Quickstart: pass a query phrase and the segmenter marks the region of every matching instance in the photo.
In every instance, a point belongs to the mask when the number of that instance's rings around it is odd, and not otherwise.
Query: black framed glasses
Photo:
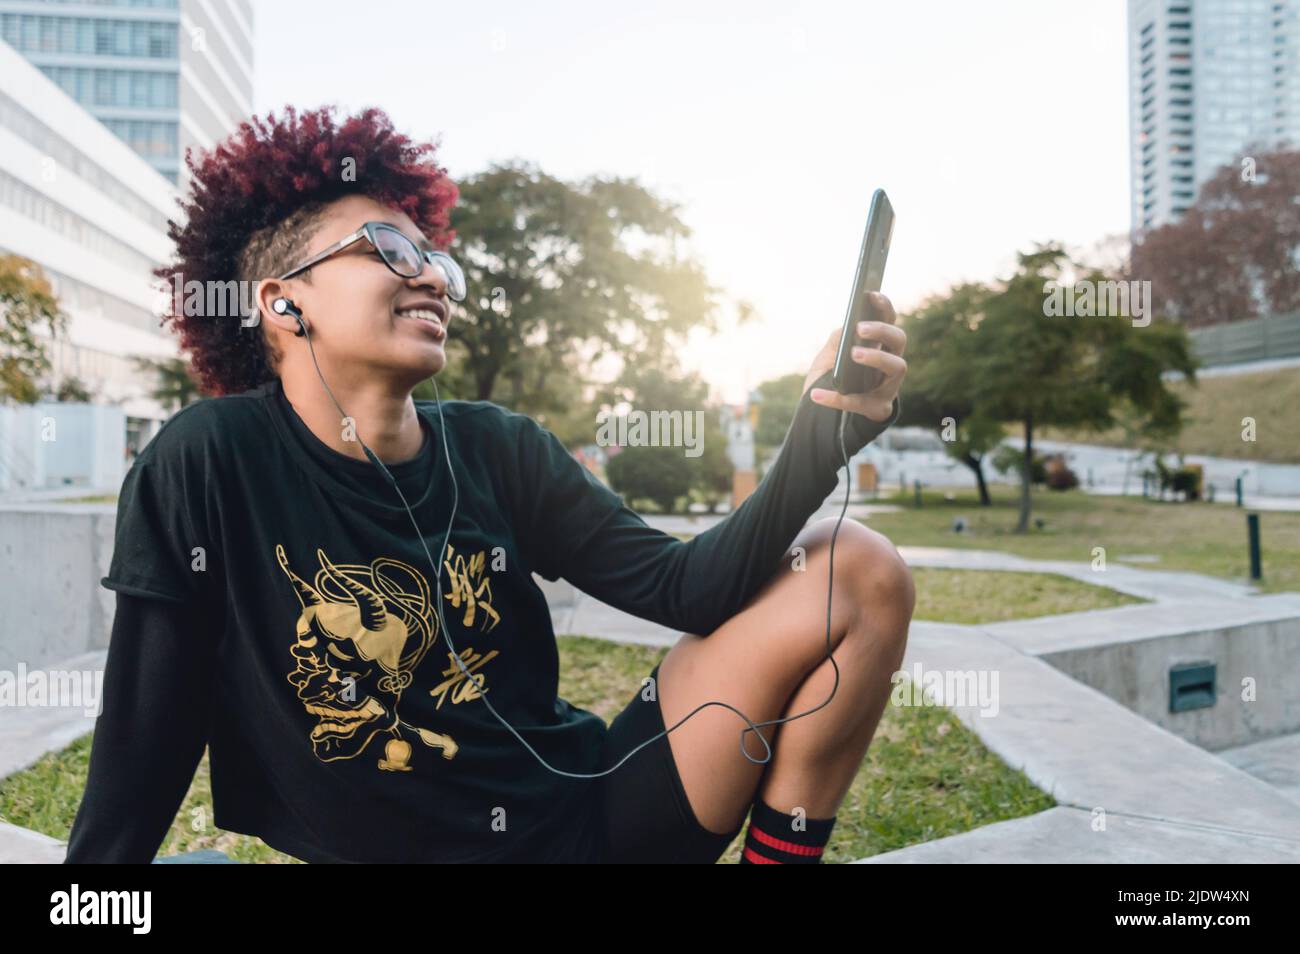
[[[413,278],[421,273],[426,262],[430,264],[443,275],[448,297],[456,301],[463,301],[466,295],[466,281],[463,271],[455,260],[444,252],[432,249],[422,249],[398,228],[387,222],[365,222],[360,228],[279,277],[281,281],[294,277],[362,239],[368,241],[391,271],[403,278]]]

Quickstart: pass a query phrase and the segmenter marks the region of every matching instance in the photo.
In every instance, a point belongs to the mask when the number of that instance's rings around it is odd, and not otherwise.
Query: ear
[[[267,279],[259,282],[256,297],[257,307],[262,320],[267,326],[268,335],[282,333],[294,337],[299,330],[298,320],[291,314],[280,314],[275,311],[273,305],[276,299],[283,297],[293,300],[293,295],[288,283],[273,279]],[[304,316],[303,320],[310,327],[310,321]]]

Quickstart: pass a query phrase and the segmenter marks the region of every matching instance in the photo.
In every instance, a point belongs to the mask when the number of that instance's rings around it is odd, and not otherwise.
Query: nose
[[[448,277],[441,264],[432,262],[425,258],[420,273],[406,281],[414,287],[431,287],[439,298],[446,298],[448,291]]]

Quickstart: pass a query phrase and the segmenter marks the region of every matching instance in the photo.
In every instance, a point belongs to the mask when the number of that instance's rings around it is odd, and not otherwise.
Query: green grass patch
[[[826,862],[845,862],[1045,810],[1056,802],[1033,786],[1022,772],[1008,768],[943,707],[887,706],[869,752],[842,806],[825,858]],[[66,840],[82,796],[89,764],[90,734],[27,769],[0,782],[0,819]],[[580,636],[560,636],[562,697],[611,721],[667,650],[619,644]],[[159,853],[163,855],[214,847],[241,862],[295,863],[295,859],[274,850],[256,838],[214,828],[208,760],[206,754]],[[743,843],[743,831],[721,859],[723,863],[736,863]]]
[[[891,494],[879,500],[903,506],[899,512],[870,515],[867,524],[889,537],[895,545],[997,550],[1029,558],[1093,563],[1095,547],[1104,547],[1106,565],[1124,565],[1124,556],[1155,555],[1158,562],[1128,564],[1146,569],[1188,571],[1249,584],[1246,510],[1224,504],[1160,502],[1153,499],[1091,495],[1078,490],[1063,492],[1034,489],[1033,516],[1044,519],[1044,527],[1021,534],[1013,532],[1017,522],[1019,487],[991,485],[992,504],[982,508],[974,488],[950,488],[956,499],[944,501],[945,488],[923,489],[922,508],[914,508],[912,491]],[[1264,512],[1260,514],[1264,579],[1256,584],[1264,592],[1300,591],[1300,513]],[[959,535],[950,528],[956,516],[965,517],[969,528]]]
[[[1105,587],[1092,585],[1056,574],[913,567],[912,571],[917,593],[917,603],[913,619],[964,624],[975,624],[1103,609],[1146,601]]]
[[[1300,403],[1300,368],[1293,367],[1257,373],[1199,378],[1196,387],[1185,381],[1169,381],[1168,388],[1189,404],[1184,411],[1185,427],[1171,445],[1176,452],[1258,461],[1300,463],[1300,442],[1295,439],[1295,409]],[[1119,428],[1100,433],[1070,431],[1048,427],[1039,430],[1041,438],[1119,447],[1130,446]],[[1242,441],[1242,420],[1246,417],[1255,418],[1257,439],[1253,442]],[[1018,426],[1008,432],[1019,436]]]

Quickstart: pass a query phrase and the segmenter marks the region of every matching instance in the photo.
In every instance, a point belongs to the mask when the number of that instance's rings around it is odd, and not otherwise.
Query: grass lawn
[[[917,603],[913,619],[974,625],[982,623],[1102,609],[1147,601],[1100,586],[1095,586],[1055,574],[950,569],[944,568],[912,567],[917,595]]]
[[[1185,428],[1171,444],[1175,451],[1236,459],[1290,463],[1300,463],[1300,442],[1295,439],[1295,409],[1300,402],[1300,368],[1293,367],[1257,373],[1200,378],[1195,388],[1184,381],[1169,382],[1170,389],[1189,404],[1184,412]],[[1129,446],[1119,428],[1101,434],[1044,428],[1039,432],[1044,440],[1062,440],[1117,447]],[[1242,441],[1242,418],[1253,417],[1256,423],[1256,441]],[[1007,433],[1018,437],[1021,430],[1012,427]]]
[[[828,863],[844,862],[1045,810],[1056,802],[1035,788],[1022,773],[1006,766],[943,707],[887,706],[873,743],[843,804],[825,858]],[[0,782],[0,819],[66,840],[81,797],[88,768],[91,736],[87,735],[61,752],[46,756],[37,765]],[[561,696],[611,721],[667,649],[631,646],[578,636],[561,636]],[[252,837],[221,831],[213,826],[207,755],[159,853],[166,855],[210,846],[244,862],[290,863],[294,861]],[[743,831],[721,859],[724,864],[737,862],[743,840]]]
[[[974,488],[954,488],[955,501],[943,500],[944,487],[924,489],[922,508],[913,507],[913,493],[883,495],[880,501],[901,504],[902,512],[874,514],[865,522],[900,545],[999,550],[1029,558],[1093,562],[1093,547],[1104,547],[1107,565],[1124,564],[1124,556],[1151,555],[1158,561],[1127,564],[1149,569],[1187,571],[1247,583],[1249,572],[1245,510],[1226,504],[1160,502],[1150,498],[1089,495],[1078,490],[1064,492],[1036,489],[1033,495],[1033,516],[1044,519],[1043,528],[1016,535],[1019,489],[1008,485],[991,485],[992,506],[981,508]],[[1300,591],[1300,513],[1262,512],[1260,516],[1264,579],[1256,584],[1263,592]],[[959,515],[967,519],[968,529],[959,535],[951,530],[952,520]]]

